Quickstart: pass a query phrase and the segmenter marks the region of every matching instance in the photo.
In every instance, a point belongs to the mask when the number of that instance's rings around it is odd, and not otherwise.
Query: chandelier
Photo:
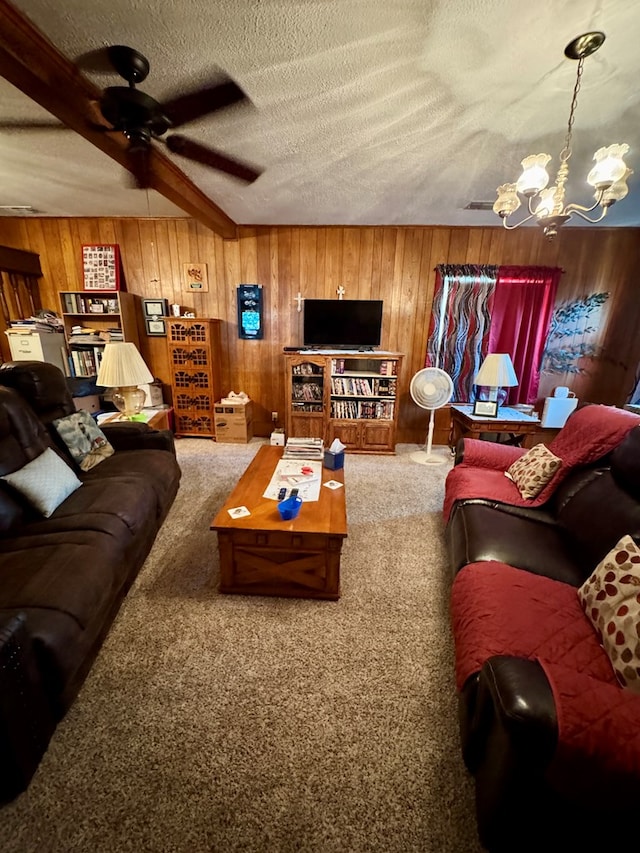
[[[516,183],[506,183],[497,188],[498,197],[493,206],[493,211],[501,217],[504,227],[511,230],[535,218],[547,238],[551,239],[556,236],[558,228],[574,214],[592,223],[601,221],[615,202],[623,199],[628,193],[627,180],[632,171],[625,164],[623,158],[630,148],[627,144],[613,144],[597,150],[593,156],[596,163],[587,176],[587,181],[594,189],[595,203],[588,207],[573,203],[565,205],[565,186],[569,172],[568,162],[572,152],[571,145],[573,125],[585,58],[598,50],[605,40],[603,32],[590,32],[573,39],[564,50],[566,57],[578,61],[576,80],[573,92],[564,146],[559,156],[560,162],[554,185],[547,188],[550,178],[546,168],[552,157],[545,153],[528,156],[520,162],[524,170]],[[508,219],[521,205],[520,194],[526,198],[529,215],[517,222],[509,225]],[[601,209],[595,219],[586,215],[597,209]]]

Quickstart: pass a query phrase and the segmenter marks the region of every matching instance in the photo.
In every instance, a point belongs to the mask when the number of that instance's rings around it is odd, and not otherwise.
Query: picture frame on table
[[[163,298],[143,298],[142,303],[143,311],[145,318],[154,318],[168,316],[168,300]]]
[[[497,418],[498,414],[498,402],[494,400],[493,401],[487,400],[475,400],[473,408],[473,415],[491,418]]]
[[[145,323],[147,335],[152,336],[166,336],[166,326],[164,318],[155,316],[157,317],[149,317],[145,318]]]

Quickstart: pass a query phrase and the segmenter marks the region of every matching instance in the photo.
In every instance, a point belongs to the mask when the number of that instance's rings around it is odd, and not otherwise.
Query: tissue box
[[[342,469],[344,465],[345,450],[342,450],[336,453],[328,449],[324,451],[324,467],[330,469],[335,470]]]

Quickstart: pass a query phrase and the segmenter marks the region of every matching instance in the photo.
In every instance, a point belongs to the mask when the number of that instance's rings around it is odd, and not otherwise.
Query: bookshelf
[[[325,356],[318,354],[285,354],[287,396],[286,431],[288,436],[305,437],[320,436],[328,446],[336,437],[353,452],[395,453],[395,438],[398,415],[397,392],[403,355],[399,353],[333,353]]]
[[[59,295],[64,334],[68,355],[68,375],[76,377],[89,377],[97,374],[105,344],[111,340],[122,340],[132,342],[139,346],[137,319],[136,296],[122,291],[102,293],[87,291],[61,291]],[[75,334],[74,329],[79,328],[94,330],[92,334]]]

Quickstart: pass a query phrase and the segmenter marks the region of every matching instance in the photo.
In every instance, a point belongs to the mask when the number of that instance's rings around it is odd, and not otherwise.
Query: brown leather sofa
[[[638,843],[633,815],[640,795],[640,697],[619,687],[605,653],[578,602],[577,589],[625,533],[640,541],[640,427],[635,419],[615,448],[593,441],[594,447],[608,447],[604,454],[570,470],[545,501],[536,506],[511,504],[492,495],[490,471],[503,473],[521,450],[497,445],[482,450],[485,468],[473,466],[478,442],[462,440],[447,485],[446,543],[454,576],[451,598],[451,617],[455,644],[461,742],[465,763],[475,778],[477,823],[482,844],[489,851],[598,850]],[[621,418],[618,410],[602,406],[602,418]],[[477,483],[477,497],[469,495],[471,482]],[[564,429],[571,429],[572,415]]]
[[[63,374],[53,365],[36,362],[11,362],[0,365],[0,476],[11,474],[51,447],[70,464],[82,483],[47,519],[37,512],[3,481],[0,485],[0,799],[7,801],[26,788],[45,751],[56,726],[74,700],[129,589],[152,546],[179,488],[180,473],[171,432],[153,430],[143,423],[113,424],[103,430],[116,452],[86,473],[77,468],[51,422],[76,411]]]

